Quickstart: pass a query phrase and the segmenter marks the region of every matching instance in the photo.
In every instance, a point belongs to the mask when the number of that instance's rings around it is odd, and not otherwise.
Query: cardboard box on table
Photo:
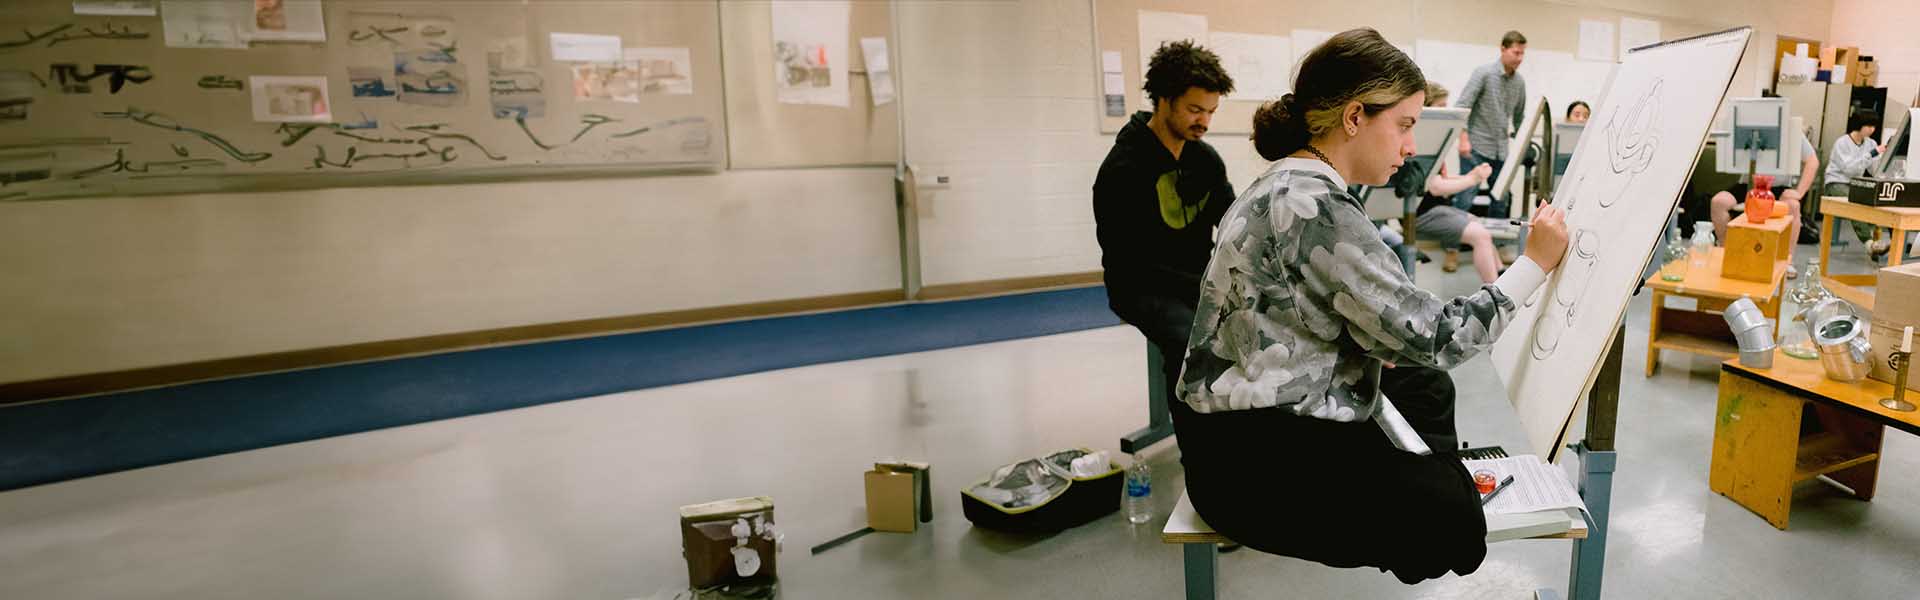
[[[1916,337],[1920,337],[1920,262],[1880,269],[1874,302],[1873,321],[1869,340],[1872,346],[1870,378],[1891,384],[1895,379],[1895,372],[1890,365],[1890,355],[1899,349],[1904,326],[1916,327]],[[1912,391],[1920,391],[1920,374],[1914,374],[1909,377],[1908,388]]]

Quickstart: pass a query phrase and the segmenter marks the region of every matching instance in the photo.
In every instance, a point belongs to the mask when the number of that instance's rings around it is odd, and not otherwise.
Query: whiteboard
[[[1528,451],[1550,459],[1557,456],[1577,406],[1592,382],[1646,264],[1698,158],[1717,109],[1725,96],[1753,30],[1741,28],[1646,48],[1629,54],[1619,67],[1589,125],[1585,141],[1576,150],[1554,203],[1568,212],[1567,225],[1572,240],[1565,260],[1539,291],[1524,300],[1493,349],[1493,361],[1528,437]]]

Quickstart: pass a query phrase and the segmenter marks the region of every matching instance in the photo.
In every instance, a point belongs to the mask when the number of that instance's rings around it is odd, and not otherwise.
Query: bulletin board
[[[1123,116],[1108,116],[1102,103],[1100,120],[1102,133],[1116,133],[1135,111],[1152,111],[1141,88],[1144,84],[1139,27],[1141,10],[1205,16],[1208,30],[1287,37],[1294,54],[1284,62],[1289,73],[1279,76],[1291,82],[1291,67],[1320,40],[1316,33],[1349,30],[1357,20],[1353,15],[1404,15],[1408,3],[1394,0],[1354,0],[1341,2],[1337,10],[1303,10],[1298,3],[1254,0],[1218,0],[1204,3],[1182,2],[1174,0],[1093,0],[1096,40],[1093,67],[1097,73],[1101,66],[1098,54],[1103,51],[1119,51],[1125,94]],[[1213,117],[1211,129],[1212,133],[1251,134],[1252,115],[1263,102],[1276,99],[1243,93],[1226,95]],[[1389,24],[1374,24],[1389,40],[1401,41],[1396,35],[1412,39]],[[1208,40],[1195,40],[1205,46]]]
[[[775,71],[771,2],[767,0],[727,0],[720,3],[723,31],[727,90],[726,113],[731,130],[728,141],[732,168],[771,168],[882,165],[893,165],[899,158],[900,122],[897,101],[875,107],[869,89],[870,72],[860,48],[860,38],[885,38],[892,53],[891,10],[888,0],[852,0],[847,51],[850,101],[846,107],[779,103],[772,75]]]
[[[583,2],[569,0],[402,2],[328,0],[322,4],[325,42],[254,41],[240,49],[169,46],[169,30],[189,43],[218,43],[224,34],[205,15],[190,28],[163,21],[177,2],[157,2],[163,16],[78,16],[71,0],[10,0],[0,22],[0,103],[10,108],[0,120],[0,200],[32,200],[76,196],[415,184],[484,180],[716,170],[725,163],[726,120],[721,65],[719,5],[715,1]],[[627,48],[685,49],[682,60],[652,60],[638,72],[626,58],[599,66],[553,60],[548,34],[557,32],[614,36]],[[286,104],[261,103],[275,119],[310,112],[314,95],[324,99],[328,117],[310,122],[257,121],[255,96],[267,89]],[[254,76],[324,77],[325,94],[281,95],[286,89]],[[229,3],[244,27],[255,25],[251,0]],[[597,82],[583,90],[576,78]]]

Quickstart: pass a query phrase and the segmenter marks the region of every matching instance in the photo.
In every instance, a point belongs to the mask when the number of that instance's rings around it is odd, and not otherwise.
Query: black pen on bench
[[[1483,507],[1493,500],[1493,498],[1509,487],[1515,481],[1515,476],[1509,475],[1492,491],[1482,498]]]

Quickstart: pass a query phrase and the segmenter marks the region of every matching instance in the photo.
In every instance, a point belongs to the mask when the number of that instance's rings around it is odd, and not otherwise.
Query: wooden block
[[[1728,278],[1770,283],[1776,261],[1785,259],[1791,247],[1785,240],[1785,233],[1791,219],[1785,217],[1770,219],[1763,223],[1754,224],[1741,215],[1729,223],[1721,275]]]

